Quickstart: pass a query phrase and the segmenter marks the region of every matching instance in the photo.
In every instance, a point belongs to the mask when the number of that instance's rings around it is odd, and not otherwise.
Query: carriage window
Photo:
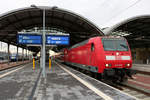
[[[94,43],[92,43],[91,46],[91,51],[94,51]]]

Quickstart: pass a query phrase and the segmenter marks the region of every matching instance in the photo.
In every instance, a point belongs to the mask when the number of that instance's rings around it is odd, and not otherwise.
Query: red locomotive
[[[110,78],[116,81],[123,82],[126,78],[127,80],[127,76],[132,77],[130,76],[134,73],[133,72],[130,68],[132,67],[132,63],[131,52],[128,44],[125,38],[121,37],[107,36],[103,36],[101,37],[97,37],[91,38],[75,45],[68,49],[64,49],[64,58],[63,58],[65,63],[78,67],[85,70],[89,71],[97,77],[97,78],[102,79],[110,79]]]

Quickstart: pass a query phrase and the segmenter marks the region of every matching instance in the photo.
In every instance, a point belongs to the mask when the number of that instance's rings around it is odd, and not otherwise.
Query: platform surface
[[[18,68],[8,69],[10,70],[5,70],[4,72],[0,72],[0,100],[133,100],[137,99],[116,89],[109,86],[90,77],[72,69],[68,67],[63,65],[63,66],[58,63],[53,61],[51,70],[50,71],[47,64],[46,71],[47,75],[46,78],[42,78],[44,77],[38,73],[40,73],[40,69],[37,63],[35,70],[32,69],[32,65],[31,63],[29,64],[23,65],[19,67],[19,70],[16,71],[4,77],[2,77],[4,74],[14,70]],[[39,75],[40,75],[39,80],[38,82],[37,80]],[[37,83],[37,86],[34,84]]]
[[[40,100],[77,100],[108,100],[104,97],[107,96],[112,99],[109,100],[112,100],[135,100],[135,98],[128,95],[107,85],[92,78],[81,73],[63,65],[63,68],[67,69],[67,70],[76,75],[82,80],[83,80],[92,86],[93,86],[105,95],[105,96],[100,96],[87,86],[76,79],[71,75],[67,72],[63,70],[60,66],[56,64],[56,63],[60,64],[58,62],[54,62],[53,61],[51,70],[48,70],[48,67],[47,70],[47,81],[44,82],[44,79],[41,79],[40,82],[38,92],[36,97],[35,95],[35,99]]]
[[[0,100],[28,100],[31,94],[33,87],[38,76],[40,70],[38,65],[35,70],[32,69],[32,65],[31,63],[29,64],[23,65],[16,67],[18,68],[13,68],[8,70],[0,71],[0,76],[2,76],[7,73],[9,73],[9,72],[14,70],[20,68],[20,69],[4,77],[1,77],[0,80]]]
[[[51,70],[49,72],[48,68],[46,68],[47,70],[47,79],[46,84],[45,84],[43,79],[41,79],[39,87],[38,95],[36,99],[41,100],[72,100],[105,100],[97,95],[98,94],[93,93],[93,91],[89,89],[81,83],[74,78],[69,74],[63,70],[58,66],[54,63],[53,62]]]
[[[150,74],[150,64],[133,64],[132,69],[139,70],[137,71],[149,72]]]

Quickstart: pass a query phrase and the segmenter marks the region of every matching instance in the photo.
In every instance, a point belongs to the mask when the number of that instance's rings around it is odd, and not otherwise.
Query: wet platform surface
[[[32,63],[20,66],[20,69],[4,77],[0,78],[0,100],[133,100],[137,99],[133,97],[113,88],[107,85],[92,78],[72,69],[68,67],[63,65],[62,67],[53,62],[51,70],[48,69],[48,65],[47,64],[46,71],[47,75],[44,79],[43,76],[39,74],[40,72],[39,64],[38,63],[34,71],[32,68]],[[72,73],[78,77],[86,83],[92,86],[97,89],[94,89],[88,87],[90,86],[84,84],[71,75],[70,72],[71,74]],[[4,72],[0,72],[0,76],[15,69],[15,68],[8,70]],[[63,68],[67,69],[70,73],[69,74],[66,70],[62,69]],[[36,80],[39,78],[39,81]],[[34,84],[37,83],[37,86]]]
[[[47,79],[45,83],[43,79],[41,79],[39,87],[38,94],[36,99],[41,100],[105,100],[97,95],[98,94],[93,93],[93,91],[89,89],[81,83],[75,79],[69,74],[63,70],[54,63],[53,62],[51,70],[49,71],[47,67]]]
[[[29,96],[31,95],[32,89],[34,85],[40,70],[39,68],[36,68],[36,70],[32,70],[32,64],[30,63],[31,64],[22,65],[24,66],[19,66],[20,68],[23,67],[23,68],[4,77],[0,78],[0,100],[28,100]],[[3,71],[5,72],[1,71],[0,75],[4,75],[3,74],[15,69],[15,68],[7,70]]]
[[[37,89],[37,94],[35,97],[35,99],[40,100],[107,100],[106,98],[101,96],[101,97],[96,93],[88,87],[83,84],[77,80],[75,78],[65,71],[55,63],[52,64],[52,69],[49,71],[47,67],[47,79],[45,82],[44,79],[41,79],[39,85],[39,89]],[[135,98],[128,95],[107,85],[92,78],[81,73],[63,65],[64,68],[68,70],[72,73],[76,75],[89,84],[93,86],[103,93],[107,96],[111,98],[111,100],[135,100]]]

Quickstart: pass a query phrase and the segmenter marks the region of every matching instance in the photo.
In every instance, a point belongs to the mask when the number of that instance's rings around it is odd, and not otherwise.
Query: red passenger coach
[[[129,69],[132,67],[132,63],[131,52],[129,48],[128,44],[125,38],[121,37],[105,36],[102,37],[97,37],[91,38],[80,43],[75,45],[68,49],[64,49],[64,62],[71,65],[78,67],[85,70],[89,71],[95,75],[99,78],[110,79],[112,79],[116,81],[123,82],[125,78],[126,80],[128,75],[129,76],[131,77],[133,71]]]

